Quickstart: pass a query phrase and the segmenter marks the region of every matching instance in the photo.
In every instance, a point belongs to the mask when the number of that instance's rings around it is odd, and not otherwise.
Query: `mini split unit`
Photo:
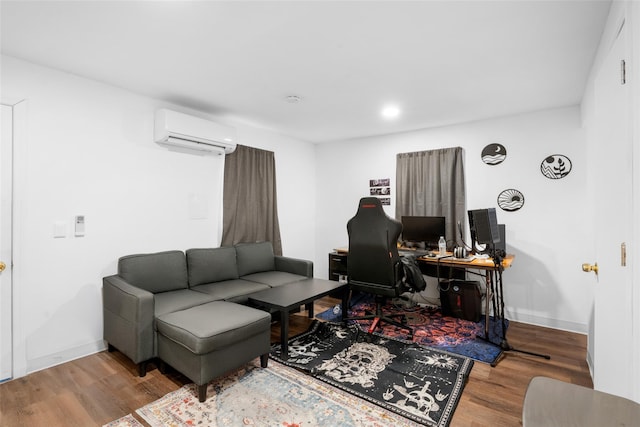
[[[156,143],[166,146],[170,148],[216,153],[220,155],[232,153],[236,147],[236,132],[235,128],[223,125],[207,120],[166,109],[161,109],[156,112],[154,138]]]

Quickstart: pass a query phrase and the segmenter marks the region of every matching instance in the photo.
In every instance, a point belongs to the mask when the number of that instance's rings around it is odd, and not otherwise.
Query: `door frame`
[[[0,180],[2,184],[0,191],[2,195],[2,202],[0,218],[1,239],[0,258],[4,265],[0,279],[2,283],[0,291],[0,310],[1,316],[0,323],[1,327],[0,336],[0,361],[2,365],[0,372],[0,382],[11,380],[13,376],[13,329],[12,324],[13,320],[12,307],[13,303],[12,292],[13,283],[12,278],[12,272],[13,258],[12,254],[13,242],[12,234],[13,230],[13,202],[12,198],[13,186],[13,156],[12,152],[13,146],[13,106],[2,103],[2,139],[0,143],[1,173]]]
[[[21,230],[23,229],[22,223],[24,216],[23,202],[19,190],[25,188],[26,178],[26,168],[20,168],[19,165],[27,163],[22,159],[26,159],[28,135],[27,131],[28,101],[24,99],[8,99],[2,98],[0,103],[12,107],[13,129],[12,195],[13,203],[11,216],[12,228],[12,359],[12,379],[23,377],[27,374],[27,362],[26,341],[23,329],[23,293],[20,285],[22,276],[21,260],[22,246]]]
[[[635,2],[630,2],[627,11],[629,18],[627,22],[630,26],[628,46],[629,69],[627,73],[631,87],[631,109],[630,116],[632,120],[631,132],[632,148],[632,218],[637,218],[640,213],[640,198],[637,193],[640,188],[640,149],[635,147],[640,147],[640,122],[637,118],[640,111],[640,61],[640,55],[634,54],[640,47],[640,5]],[[632,338],[633,342],[632,349],[634,363],[632,367],[633,400],[640,403],[640,361],[640,322],[640,250],[637,249],[640,244],[640,223],[632,220],[632,242],[627,247],[627,258],[632,270],[632,304],[634,308],[632,314],[633,327]]]

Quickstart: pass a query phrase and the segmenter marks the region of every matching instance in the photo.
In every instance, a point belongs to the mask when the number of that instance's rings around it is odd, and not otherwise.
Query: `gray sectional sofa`
[[[215,304],[210,306],[208,310],[187,310],[214,302],[224,302],[244,305],[252,293],[313,277],[313,263],[310,261],[274,255],[271,242],[237,244],[232,247],[226,247],[172,251],[124,256],[118,260],[118,273],[103,278],[103,298],[104,338],[110,350],[117,349],[137,364],[140,377],[146,375],[147,363],[158,356],[158,323],[164,319],[176,318],[186,314],[192,316],[199,312],[215,313]],[[233,306],[226,305],[226,315],[237,312],[240,317],[246,310],[233,310]],[[211,319],[202,319],[207,322],[216,322]]]

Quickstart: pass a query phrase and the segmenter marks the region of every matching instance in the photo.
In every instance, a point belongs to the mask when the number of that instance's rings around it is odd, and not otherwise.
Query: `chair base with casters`
[[[376,309],[375,313],[368,312],[364,316],[350,317],[345,319],[345,321],[370,320],[374,320],[367,331],[368,335],[372,333],[379,327],[384,323],[390,324],[404,330],[408,331],[409,335],[409,339],[413,339],[413,329],[407,325],[407,319],[405,313],[385,315],[382,310],[382,308],[387,298],[379,295],[375,296]],[[400,319],[400,321],[395,321],[396,317]]]

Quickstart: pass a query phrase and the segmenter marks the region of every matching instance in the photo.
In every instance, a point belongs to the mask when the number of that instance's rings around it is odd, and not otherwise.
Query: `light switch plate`
[[[54,221],[53,233],[53,237],[56,238],[65,238],[67,237],[68,229],[68,223],[65,221]]]
[[[207,199],[201,194],[191,193],[188,196],[188,203],[189,219],[208,219]]]

